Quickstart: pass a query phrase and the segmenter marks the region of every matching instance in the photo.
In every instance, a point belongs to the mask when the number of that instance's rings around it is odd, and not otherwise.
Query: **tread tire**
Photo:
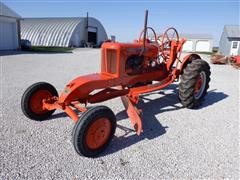
[[[94,157],[106,149],[113,137],[116,129],[116,118],[112,110],[105,106],[97,106],[91,108],[84,113],[83,114],[75,125],[73,129],[73,133],[72,140],[74,147],[75,151],[81,156],[90,157]],[[86,136],[88,128],[90,127],[92,123],[93,123],[100,118],[106,118],[110,121],[111,125],[111,131],[108,139],[107,142],[100,147],[96,149],[91,149],[87,146],[86,141]]]
[[[180,78],[179,89],[179,99],[182,105],[185,107],[190,109],[197,108],[200,104],[207,92],[208,87],[209,88],[210,77],[211,71],[210,73],[210,68],[209,64],[205,61],[201,59],[196,59],[194,60],[187,64],[188,65],[184,68],[183,73]],[[201,95],[198,99],[195,98],[194,93],[195,85],[197,82],[198,77],[201,72],[204,72],[206,76],[206,82],[205,87]]]
[[[52,95],[58,97],[58,93],[56,89],[50,84],[45,82],[40,82],[33,84],[27,88],[22,97],[21,102],[21,108],[24,115],[29,118],[33,120],[41,121],[42,120],[48,119],[55,111],[56,110],[52,110],[47,112],[43,114],[37,114],[34,112],[32,110],[30,106],[30,101],[33,94],[40,90],[45,90],[49,91]]]

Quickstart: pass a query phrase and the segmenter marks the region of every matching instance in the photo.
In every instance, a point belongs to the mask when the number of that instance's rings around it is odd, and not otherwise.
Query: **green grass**
[[[217,53],[219,49],[219,47],[213,47],[213,51],[212,49],[213,53]]]
[[[37,46],[32,46],[30,50],[28,51],[35,52],[41,52],[45,53],[43,52],[58,53],[66,53],[73,52],[71,51],[75,48],[63,47],[53,47]]]

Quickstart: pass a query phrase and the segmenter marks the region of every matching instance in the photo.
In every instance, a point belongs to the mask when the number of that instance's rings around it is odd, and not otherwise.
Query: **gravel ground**
[[[144,133],[138,137],[133,131],[119,98],[102,103],[108,106],[117,114],[118,126],[115,136],[109,147],[100,157],[92,159],[78,156],[75,152],[71,142],[71,134],[74,123],[64,113],[56,112],[51,119],[41,122],[33,121],[25,117],[21,111],[20,104],[21,97],[26,88],[33,83],[40,81],[46,81],[52,83],[60,92],[67,83],[76,76],[88,73],[97,72],[100,68],[100,50],[78,49],[72,53],[58,54],[25,54],[5,55],[1,56],[1,110],[0,133],[0,179],[149,179],[172,178],[209,178],[220,179],[224,178],[239,179],[239,72],[228,65],[224,66],[211,66],[212,76],[209,91],[201,107],[197,110],[183,109],[177,99],[176,83],[163,91],[151,93],[142,97],[143,101],[140,105],[144,113],[143,119]],[[207,55],[204,59],[208,59]]]

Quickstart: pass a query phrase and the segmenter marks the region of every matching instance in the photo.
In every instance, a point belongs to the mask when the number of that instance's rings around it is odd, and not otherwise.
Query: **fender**
[[[201,58],[198,54],[193,54],[195,53],[191,54],[188,54],[184,57],[182,62],[181,63],[179,68],[180,72],[181,75],[183,71],[183,70],[187,65],[189,63],[194,60],[198,59],[202,59]]]

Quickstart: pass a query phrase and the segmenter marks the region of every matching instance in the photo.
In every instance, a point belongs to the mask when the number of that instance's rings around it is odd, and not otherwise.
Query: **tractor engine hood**
[[[140,54],[142,52],[143,48],[143,43],[141,42],[136,41],[133,43],[127,43],[111,42],[107,42],[102,44],[102,49],[107,49],[120,50],[121,53],[132,54]],[[144,56],[153,58],[158,56],[158,48],[159,48],[157,44],[153,43],[146,42],[145,50],[144,51],[142,55]]]

